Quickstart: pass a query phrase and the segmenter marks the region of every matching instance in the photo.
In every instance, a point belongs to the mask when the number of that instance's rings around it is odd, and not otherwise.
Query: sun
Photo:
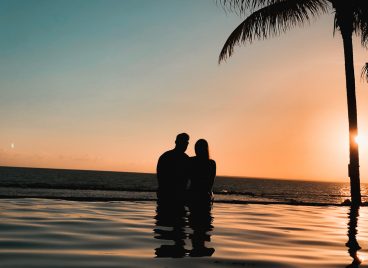
[[[355,142],[359,145],[361,146],[365,144],[366,143],[366,139],[361,135],[357,135],[355,138]]]

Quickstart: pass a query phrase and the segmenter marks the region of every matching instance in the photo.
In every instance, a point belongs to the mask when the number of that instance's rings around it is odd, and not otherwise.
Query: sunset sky
[[[161,153],[173,147],[176,134],[186,132],[191,136],[188,155],[193,155],[193,145],[198,138],[208,139],[212,157],[217,163],[219,175],[300,179],[309,180],[347,180],[348,148],[348,126],[342,42],[338,31],[333,37],[333,14],[324,16],[302,28],[297,28],[284,35],[237,48],[233,57],[218,65],[218,55],[227,37],[242,19],[234,14],[226,12],[213,0],[22,0],[0,0],[0,165],[145,172],[155,172],[156,162]],[[360,46],[359,39],[354,38],[359,127],[364,142],[360,146],[362,182],[368,182],[368,84],[359,79],[361,68],[368,59],[368,52]]]

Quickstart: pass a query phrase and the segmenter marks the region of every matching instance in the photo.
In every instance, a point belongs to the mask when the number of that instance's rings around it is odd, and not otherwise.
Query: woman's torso
[[[190,182],[189,191],[193,194],[202,194],[206,193],[208,194],[212,194],[212,189],[216,172],[216,165],[214,160],[208,159],[201,159],[197,157],[192,157],[190,160]]]

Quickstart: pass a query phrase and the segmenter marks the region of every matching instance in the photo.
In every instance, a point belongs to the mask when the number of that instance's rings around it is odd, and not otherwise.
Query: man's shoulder
[[[159,161],[170,159],[175,158],[175,154],[174,150],[170,150],[165,152],[159,157]]]
[[[159,160],[174,159],[190,159],[190,157],[185,153],[180,153],[174,150],[170,150],[165,152],[160,156]]]
[[[159,157],[162,158],[167,157],[173,154],[174,153],[173,150],[170,150],[165,152]]]
[[[186,153],[182,153],[181,155],[180,153],[180,157],[186,161],[188,160],[189,162],[190,158]]]

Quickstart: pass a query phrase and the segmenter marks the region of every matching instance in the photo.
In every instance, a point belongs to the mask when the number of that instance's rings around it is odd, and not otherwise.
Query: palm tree
[[[350,180],[352,204],[359,206],[361,203],[359,161],[359,157],[358,144],[354,141],[358,134],[354,65],[353,60],[353,48],[352,39],[353,33],[360,35],[363,45],[367,45],[368,41],[368,0],[217,0],[227,9],[238,13],[244,16],[247,12],[251,13],[245,19],[231,34],[228,38],[223,47],[219,57],[219,63],[232,56],[236,45],[250,43],[256,39],[264,39],[277,35],[297,26],[301,26],[313,18],[318,17],[323,14],[333,11],[335,15],[334,22],[334,33],[337,29],[341,34],[343,41],[345,64],[346,88],[347,94],[349,129],[349,143],[350,163],[348,167]],[[368,74],[368,67],[366,64],[366,70]]]

